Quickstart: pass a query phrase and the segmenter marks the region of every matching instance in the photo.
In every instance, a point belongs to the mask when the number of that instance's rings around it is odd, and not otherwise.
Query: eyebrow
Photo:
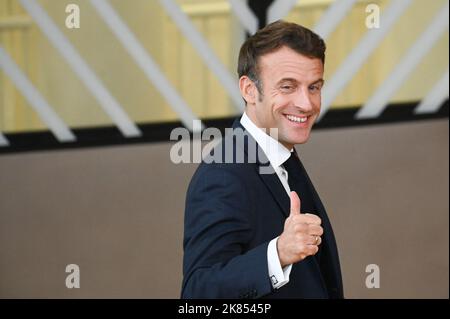
[[[321,78],[317,80],[310,84],[311,85],[320,84],[318,83],[323,84],[324,83],[324,79]]]
[[[300,83],[294,78],[283,78],[277,82],[277,85],[279,85],[283,83],[284,82],[291,82]],[[320,84],[318,83],[322,84],[324,83],[324,79],[322,78],[319,79],[309,84],[308,86],[311,85]]]

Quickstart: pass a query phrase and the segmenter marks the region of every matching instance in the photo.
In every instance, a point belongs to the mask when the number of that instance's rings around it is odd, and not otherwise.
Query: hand
[[[321,236],[323,233],[323,229],[321,226],[321,220],[318,216],[311,214],[300,214],[301,203],[297,193],[293,191],[290,194],[290,216],[286,219],[283,232],[278,239],[277,244],[277,248],[281,266],[284,267],[290,264],[296,263],[304,259],[308,256],[315,255],[318,251],[321,240]]]

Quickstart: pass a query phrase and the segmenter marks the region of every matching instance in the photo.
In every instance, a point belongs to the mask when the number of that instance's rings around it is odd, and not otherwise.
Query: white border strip
[[[257,32],[258,28],[258,21],[256,17],[253,13],[248,6],[247,1],[241,0],[229,0],[231,8],[235,15],[250,35],[252,35]]]
[[[380,42],[384,39],[388,32],[398,19],[411,3],[411,0],[394,0],[382,13],[382,19],[379,29],[370,29],[363,38],[347,57],[324,87],[322,94],[322,109],[318,121],[320,121],[326,113],[337,96],[346,86],[358,71],[370,55],[377,47]]]
[[[421,114],[432,113],[437,112],[446,99],[448,99],[449,95],[449,70],[448,67],[445,73],[433,88],[421,102],[414,111],[415,114]]]
[[[41,119],[53,133],[59,142],[72,142],[76,140],[75,136],[68,127],[54,111],[37,89],[33,85],[0,44],[0,67],[9,77],[31,106],[38,114]]]
[[[188,17],[180,8],[174,0],[159,0],[161,5],[187,39],[188,39],[206,64],[217,77],[231,98],[236,108],[239,112],[243,112],[244,109],[242,97],[238,88],[237,82],[219,60],[203,37],[202,37]]]
[[[96,75],[89,67],[70,42],[59,29],[39,4],[34,0],[19,0],[24,8],[32,17],[49,40],[65,59],[72,69],[82,81],[90,92],[97,100],[103,109],[118,127],[124,136],[129,137],[141,136],[141,132],[135,124],[124,111],[120,105],[109,92]]]
[[[358,0],[340,0],[338,1],[334,1],[329,7],[325,13],[323,13],[319,20],[313,29],[316,33],[320,35],[323,39],[327,39],[331,33],[335,30],[336,26],[344,19],[347,14]]]
[[[274,22],[280,19],[282,19],[290,12],[293,7],[297,4],[298,0],[276,0],[269,6],[267,14],[267,22],[270,23]]]
[[[398,64],[372,96],[356,114],[356,118],[360,119],[373,118],[379,116],[387,106],[390,99],[407,79],[408,75],[411,73],[437,41],[445,30],[448,29],[449,21],[449,3],[447,2],[434,18],[432,22],[420,36],[418,40],[413,44],[406,55],[400,60]]]
[[[199,121],[194,114],[191,109],[181,97],[161,71],[150,55],[143,47],[137,38],[117,13],[107,0],[90,0],[91,4],[128,52],[150,81],[162,95],[172,108],[179,116],[184,125],[191,131],[194,129],[193,122],[195,120]]]

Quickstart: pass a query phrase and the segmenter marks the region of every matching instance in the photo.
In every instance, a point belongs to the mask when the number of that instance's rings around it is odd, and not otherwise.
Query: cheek
[[[312,99],[313,103],[314,106],[318,108],[322,107],[321,106],[321,95],[320,93],[315,95],[314,95]]]
[[[277,96],[272,102],[272,109],[273,113],[280,116],[283,110],[284,109],[289,106],[291,102],[290,99],[284,96]]]

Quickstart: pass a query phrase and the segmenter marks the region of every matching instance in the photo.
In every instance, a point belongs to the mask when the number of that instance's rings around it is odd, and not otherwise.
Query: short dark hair
[[[245,41],[240,50],[238,62],[238,72],[239,78],[245,75],[254,81],[259,91],[262,92],[261,82],[259,78],[258,61],[261,56],[273,52],[282,47],[286,46],[300,54],[312,58],[319,58],[324,64],[326,47],[324,40],[318,35],[309,29],[297,24],[279,20],[268,25],[258,31],[252,36]]]

